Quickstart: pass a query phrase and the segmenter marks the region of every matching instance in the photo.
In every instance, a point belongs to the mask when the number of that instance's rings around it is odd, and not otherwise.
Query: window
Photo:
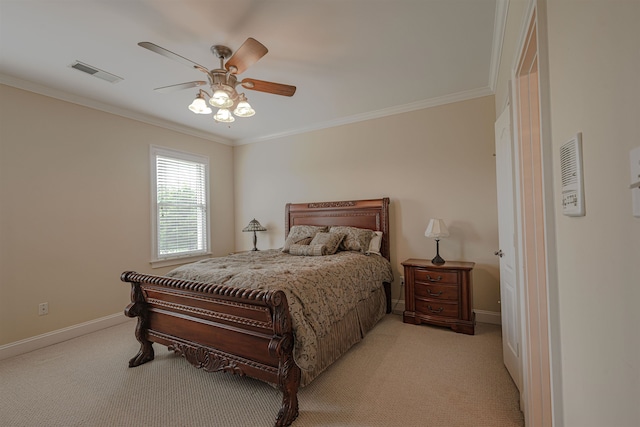
[[[151,146],[152,194],[152,210],[153,262],[207,254],[209,250],[208,181],[208,172],[209,162],[207,157]]]

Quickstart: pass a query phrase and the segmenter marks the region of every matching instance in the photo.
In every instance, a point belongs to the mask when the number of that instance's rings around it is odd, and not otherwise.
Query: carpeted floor
[[[258,381],[221,373],[207,373],[194,368],[186,361],[156,344],[156,360],[136,368],[127,368],[127,360],[137,352],[139,345],[134,336],[135,321],[127,323],[0,362],[0,424],[4,426],[80,426],[84,427],[139,426],[195,426],[248,427],[273,425],[282,397],[278,390]],[[525,425],[518,404],[518,392],[503,365],[500,326],[478,323],[474,337],[436,327],[403,324],[398,315],[387,315],[367,336],[312,383],[299,391],[300,414],[293,426],[350,426],[507,427]]]

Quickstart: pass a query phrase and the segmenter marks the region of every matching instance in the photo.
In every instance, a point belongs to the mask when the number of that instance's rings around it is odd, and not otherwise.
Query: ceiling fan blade
[[[196,87],[205,86],[209,84],[204,81],[193,81],[179,84],[156,88],[154,90],[161,93],[167,93],[175,91],[180,90]]]
[[[295,86],[288,85],[276,83],[254,79],[248,78],[242,79],[241,85],[245,88],[258,91],[279,95],[286,96],[293,96],[296,90]]]
[[[206,69],[206,68],[190,60],[170,51],[155,44],[150,42],[139,42],[138,45],[151,51],[159,54],[168,58],[176,61],[188,66],[188,67],[193,68]]]
[[[252,38],[248,38],[243,44],[229,59],[226,63],[225,68],[230,71],[232,67],[236,68],[235,74],[242,74],[246,69],[252,65],[265,55],[269,51],[266,47],[256,40]]]

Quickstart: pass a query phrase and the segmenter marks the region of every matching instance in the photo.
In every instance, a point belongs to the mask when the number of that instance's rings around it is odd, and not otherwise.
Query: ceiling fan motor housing
[[[235,90],[236,85],[238,84],[236,75],[227,72],[226,70],[216,69],[217,70],[212,70],[209,74],[211,81],[211,85],[213,90],[221,89],[227,92],[231,96],[234,101],[238,98],[238,94]]]

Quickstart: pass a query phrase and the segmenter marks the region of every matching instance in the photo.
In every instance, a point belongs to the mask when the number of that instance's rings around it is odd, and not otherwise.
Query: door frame
[[[562,426],[562,386],[560,366],[560,342],[558,316],[557,258],[555,232],[555,204],[554,200],[550,111],[547,32],[546,21],[546,0],[531,0],[523,23],[517,50],[511,70],[512,91],[513,133],[516,183],[516,230],[517,234],[520,294],[522,353],[522,375],[521,406],[524,412],[526,425],[537,426]],[[523,180],[520,118],[521,99],[517,85],[519,69],[533,35],[536,39],[537,73],[537,124],[535,130],[540,132],[533,149],[538,150],[539,160],[535,201],[539,206],[535,219],[539,225],[537,255],[527,254],[527,247],[533,236],[525,229],[523,204],[526,196],[522,190]],[[540,280],[527,281],[527,263],[537,258],[544,265],[540,272]]]

